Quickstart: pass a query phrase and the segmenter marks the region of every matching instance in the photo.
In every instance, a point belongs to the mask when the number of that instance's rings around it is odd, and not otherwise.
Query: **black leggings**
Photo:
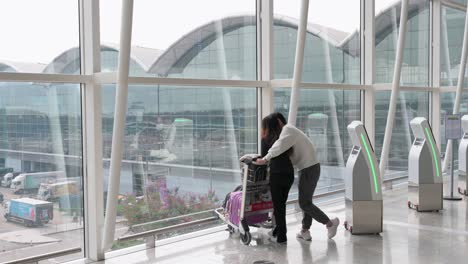
[[[287,240],[286,237],[287,228],[286,227],[286,204],[288,197],[289,191],[294,181],[294,176],[289,177],[283,174],[271,174],[270,179],[270,186],[273,204],[274,210],[274,215],[276,223],[276,228],[275,233],[277,236],[278,242],[282,242]]]

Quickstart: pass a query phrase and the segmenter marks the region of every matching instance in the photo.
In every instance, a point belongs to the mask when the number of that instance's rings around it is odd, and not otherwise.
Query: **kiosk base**
[[[443,183],[423,184],[415,184],[410,182],[408,186],[408,190],[409,196],[408,205],[411,209],[415,209],[419,212],[424,211],[438,211],[443,209]]]
[[[466,174],[466,172],[460,171],[459,172],[459,179],[461,182],[465,182],[465,189],[460,188],[459,186],[458,191],[458,192],[463,195],[468,196],[468,178]]]
[[[346,220],[344,224],[345,228],[353,234],[378,234],[382,232],[383,228],[383,200],[367,201],[353,201],[345,198],[346,214]]]

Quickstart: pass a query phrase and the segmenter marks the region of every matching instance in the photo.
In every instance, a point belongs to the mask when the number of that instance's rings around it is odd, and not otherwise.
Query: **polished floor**
[[[275,244],[269,241],[266,234],[267,230],[259,230],[250,246],[245,246],[235,237],[230,237],[227,232],[218,232],[170,244],[160,246],[150,250],[136,252],[111,258],[102,263],[108,264],[127,263],[205,263],[273,263],[277,264],[316,263],[401,263],[468,263],[468,198],[458,202],[444,201],[444,210],[438,213],[419,213],[407,208],[407,187],[403,186],[387,192],[384,196],[384,232],[380,235],[351,235],[340,225],[337,236],[332,240],[326,239],[326,231],[323,226],[315,222],[311,231],[313,237],[311,242],[300,241],[295,238],[295,233],[300,227],[301,215],[296,213],[288,215],[288,244],[284,246]],[[338,216],[343,222],[344,218],[344,202],[340,199],[327,204],[323,204],[322,208],[331,216]]]

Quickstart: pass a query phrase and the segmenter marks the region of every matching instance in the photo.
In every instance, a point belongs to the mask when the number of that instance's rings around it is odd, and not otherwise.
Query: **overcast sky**
[[[8,1],[2,0],[0,4],[0,27],[0,60],[41,63],[48,63],[55,57],[67,49],[78,46],[79,42],[78,15],[78,0],[14,0]],[[181,37],[195,28],[215,19],[238,14],[254,14],[255,8],[255,0],[134,0],[134,8],[132,45],[161,49],[165,49]],[[360,9],[359,0],[310,0],[309,11],[309,22],[316,23],[350,33],[359,28],[359,15]],[[106,43],[118,43],[120,31],[121,0],[101,0],[101,42]],[[300,0],[275,0],[275,13],[299,18]],[[376,0],[376,13],[396,1],[394,0]]]

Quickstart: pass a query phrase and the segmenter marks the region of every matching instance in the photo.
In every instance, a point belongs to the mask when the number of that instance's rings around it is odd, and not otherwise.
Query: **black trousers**
[[[330,219],[325,213],[312,202],[312,198],[317,185],[317,183],[320,177],[320,164],[316,164],[312,166],[299,171],[299,181],[298,185],[299,193],[299,205],[303,212],[303,222],[302,220],[303,229],[307,230],[310,229],[313,219],[323,224],[327,224]]]
[[[282,242],[287,240],[286,237],[287,230],[286,225],[286,204],[288,197],[289,191],[294,181],[294,176],[292,175],[289,176],[281,174],[275,174],[271,173],[270,178],[270,187],[272,198],[274,210],[274,215],[276,223],[276,229],[274,233],[276,234],[278,242]]]

